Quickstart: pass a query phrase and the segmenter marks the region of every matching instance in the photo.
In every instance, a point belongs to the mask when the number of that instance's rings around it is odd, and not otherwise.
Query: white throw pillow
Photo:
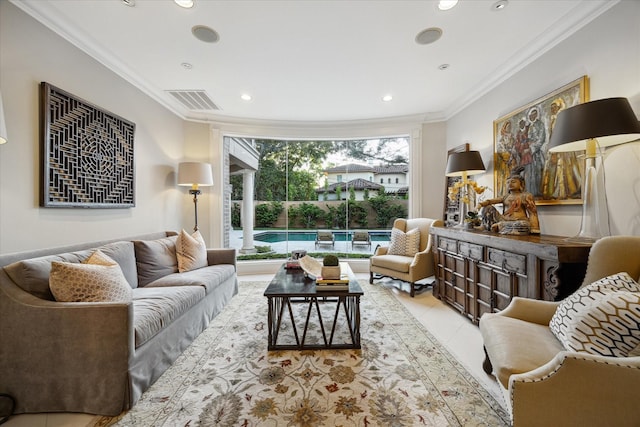
[[[132,290],[119,265],[112,259],[98,250],[81,263],[61,262],[53,261],[49,281],[49,286],[56,301],[63,302],[130,302],[132,298]]]
[[[205,242],[199,231],[195,231],[191,236],[186,231],[182,230],[180,233],[176,242],[176,254],[178,266],[178,271],[181,273],[208,266],[207,257],[207,251]]]
[[[389,248],[387,253],[391,255],[414,256],[419,251],[420,239],[420,230],[416,228],[410,230],[406,233],[397,228],[392,228]]]
[[[633,280],[627,273],[618,273],[595,282],[580,289],[562,301],[556,311],[549,324],[551,331],[568,350],[608,356],[626,357],[640,342],[640,285]]]

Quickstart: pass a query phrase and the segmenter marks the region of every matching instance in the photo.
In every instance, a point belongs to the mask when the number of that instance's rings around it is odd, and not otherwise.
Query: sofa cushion
[[[401,230],[397,228],[392,228],[389,248],[387,253],[390,255],[399,255],[412,257],[419,251],[420,241],[420,230],[416,228],[410,230],[405,233]]]
[[[378,255],[370,258],[371,265],[392,270],[399,272],[408,273],[410,266],[414,259],[413,257],[404,256],[400,255]]]
[[[508,317],[497,314],[489,313],[482,316],[480,323],[480,329],[486,351],[492,363],[497,378],[505,389],[509,386],[509,377],[514,374],[528,372],[545,364],[555,357],[557,353],[565,349],[551,332],[547,325],[542,325]]]
[[[583,287],[562,301],[558,307],[550,322],[550,328],[552,332],[568,350],[591,353],[605,356],[626,357],[640,342],[640,286],[626,273],[619,273],[602,279]]]
[[[139,286],[144,286],[153,281],[172,273],[176,273],[178,270],[176,254],[176,245],[177,236],[153,240],[138,240],[133,242],[134,244]]]
[[[178,236],[176,243],[176,254],[178,267],[178,271],[181,273],[207,266],[207,253],[206,244],[199,231],[196,230],[191,236],[183,229]]]
[[[124,276],[120,267],[116,262],[98,250],[81,263],[74,263],[53,261],[49,280],[51,291],[57,301],[68,302],[131,302],[132,289]]]
[[[136,288],[138,285],[138,279],[134,245],[132,241],[121,241],[107,244],[96,248],[118,263],[125,277],[132,288]]]
[[[229,278],[235,275],[235,269],[233,265],[227,264],[219,264],[198,269],[182,273],[177,273],[171,274],[149,283],[146,287],[188,286],[200,286],[205,288],[208,294]]]
[[[133,290],[133,299],[135,346],[137,348],[149,340],[168,325],[205,297],[205,289],[200,286],[180,286],[178,287],[146,287]]]
[[[52,261],[78,263],[90,256],[93,250],[89,249],[80,251],[45,256],[23,260],[7,265],[4,269],[14,282],[24,290],[39,298],[47,300],[54,300],[49,287],[49,278]],[[127,280],[132,288],[136,288],[138,283],[133,243],[125,241],[106,244],[97,248],[119,264]]]

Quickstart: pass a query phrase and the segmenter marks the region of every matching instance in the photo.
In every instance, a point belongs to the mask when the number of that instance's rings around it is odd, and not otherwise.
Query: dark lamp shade
[[[640,138],[640,123],[632,109],[627,98],[608,98],[579,104],[558,113],[549,144],[549,152],[564,152],[585,150],[587,140],[596,138],[600,148],[624,143]]]
[[[480,154],[478,151],[464,151],[450,154],[448,158],[445,176],[462,176],[465,172],[469,175],[485,172],[485,167]]]
[[[209,186],[213,185],[213,178],[211,165],[209,163],[189,162],[184,162],[179,164],[178,171],[178,185],[183,186],[190,186],[194,185],[205,186]]]

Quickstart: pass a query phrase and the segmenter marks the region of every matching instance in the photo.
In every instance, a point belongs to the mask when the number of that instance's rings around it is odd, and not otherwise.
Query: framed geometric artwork
[[[45,82],[40,84],[41,169],[40,207],[119,208],[135,207],[134,133],[135,124]]]
[[[559,153],[548,153],[548,145],[558,112],[589,100],[589,83],[587,75],[582,77],[494,121],[494,193],[496,197],[506,196],[506,179],[515,167],[524,166],[525,189],[532,194],[537,205],[572,204],[582,204],[581,190],[584,171],[584,162],[577,152]]]
[[[454,185],[457,182],[462,180],[462,176],[455,176],[453,177],[445,177],[444,209],[443,221],[444,221],[446,227],[451,227],[459,224],[460,216],[460,194],[458,193],[452,201],[448,195],[448,189]],[[465,143],[448,150],[448,155],[459,152],[469,151],[470,146],[469,143]]]

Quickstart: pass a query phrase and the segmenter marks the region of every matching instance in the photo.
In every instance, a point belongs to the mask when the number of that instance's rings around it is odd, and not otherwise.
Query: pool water
[[[268,231],[254,234],[254,240],[269,243],[273,243],[289,241],[308,241],[315,242],[316,238],[316,232],[298,231]],[[372,242],[379,241],[390,241],[390,231],[371,231],[369,232]],[[336,241],[351,241],[353,232],[351,231],[333,231]]]

